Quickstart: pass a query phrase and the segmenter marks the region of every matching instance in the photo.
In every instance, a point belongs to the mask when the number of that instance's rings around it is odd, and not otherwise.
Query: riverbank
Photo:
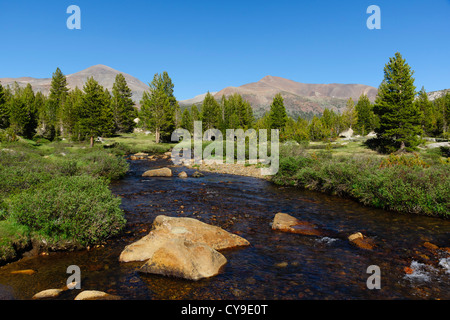
[[[432,216],[446,219],[450,218],[450,180],[449,176],[450,168],[450,162],[436,153],[391,155],[387,157],[378,157],[363,155],[352,157],[336,156],[328,152],[300,155],[286,154],[280,157],[280,171],[271,179],[276,185],[292,186],[353,199],[364,205],[396,212]]]
[[[105,148],[99,145],[89,149],[85,144],[64,142],[44,143],[22,139],[17,142],[0,145],[0,265],[16,259],[26,251],[31,249],[35,252],[51,250],[73,250],[97,244],[119,233],[125,225],[124,212],[120,209],[121,199],[113,195],[109,189],[110,182],[124,176],[128,170],[128,165],[120,148]]]

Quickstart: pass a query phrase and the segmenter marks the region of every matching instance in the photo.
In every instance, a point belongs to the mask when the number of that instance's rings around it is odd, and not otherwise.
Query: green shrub
[[[82,164],[80,170],[86,174],[98,177],[104,177],[110,179],[118,179],[124,176],[128,170],[129,166],[125,159],[103,151],[99,150],[98,151],[94,151],[81,156],[78,158]]]
[[[273,177],[272,182],[283,185],[292,185],[309,189],[352,198],[366,205],[399,212],[411,213],[449,218],[450,208],[450,181],[448,177],[449,165],[437,163],[429,165],[416,156],[410,157],[396,156],[382,160],[368,157],[351,159],[342,157],[330,158],[320,158],[311,154],[311,159],[307,160],[303,157],[289,157],[280,159],[280,171]]]
[[[49,242],[68,240],[78,244],[85,245],[96,243],[116,234],[124,227],[125,223],[123,212],[120,208],[121,199],[112,195],[105,181],[88,176],[75,176],[71,177],[58,177],[36,187],[11,197],[10,212],[11,218],[18,223],[27,227],[34,232],[43,237]]]

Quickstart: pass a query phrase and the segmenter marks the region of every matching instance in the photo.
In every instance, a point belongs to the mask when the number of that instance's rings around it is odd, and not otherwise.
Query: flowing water
[[[144,161],[131,162],[130,170],[125,178],[110,185],[113,193],[121,197],[128,224],[122,235],[106,242],[104,246],[76,252],[61,252],[25,258],[0,268],[0,299],[28,299],[41,290],[63,287],[70,275],[66,273],[68,265],[78,265],[81,270],[81,286],[83,290],[98,290],[121,296],[125,299],[272,299],[450,299],[450,254],[444,251],[433,252],[423,246],[424,242],[430,242],[441,247],[450,247],[450,221],[441,219],[398,214],[365,207],[350,200],[297,189],[276,186],[266,181],[245,177],[208,173],[202,178],[178,179],[177,172],[186,171],[189,175],[194,171],[184,168],[174,168],[174,178],[141,178],[142,173],[148,169],[168,165],[163,160],[154,162]],[[119,263],[118,258],[124,247],[149,233],[154,218],[159,215],[192,217],[240,235],[250,242],[251,246],[222,252],[229,261],[218,276],[196,282],[138,273],[141,263]],[[326,237],[316,237],[278,232],[271,229],[271,222],[278,211],[286,213],[319,226],[329,233]],[[355,232],[360,232],[374,239],[377,246],[373,251],[360,249],[348,243],[347,236]],[[369,290],[366,283],[371,274],[366,272],[370,265],[379,266],[381,273],[381,289]],[[59,299],[73,299],[80,290],[70,290],[61,295]],[[37,272],[31,275],[10,273],[13,271],[31,269]],[[409,275],[404,271],[409,266]]]

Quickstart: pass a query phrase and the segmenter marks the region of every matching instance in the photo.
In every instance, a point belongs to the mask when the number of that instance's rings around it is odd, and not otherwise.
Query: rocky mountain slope
[[[138,79],[128,74],[116,70],[104,65],[95,65],[79,72],[72,74],[66,76],[69,88],[73,89],[78,86],[78,88],[82,89],[85,82],[89,77],[93,77],[105,88],[111,91],[117,74],[122,73],[124,76],[133,94],[132,98],[137,104],[141,99],[144,91],[149,90],[149,87],[144,83]],[[21,86],[25,86],[29,83],[31,84],[35,92],[40,91],[47,96],[49,92],[51,84],[51,78],[39,79],[27,77],[22,77],[20,78],[0,78],[0,81],[3,86],[12,85],[16,82]]]
[[[284,99],[287,110],[290,115],[295,117],[300,116],[311,116],[314,114],[321,114],[325,108],[332,109],[338,111],[344,108],[348,99],[352,97],[356,102],[362,93],[367,94],[371,100],[375,99],[377,93],[377,89],[370,86],[358,84],[309,84],[301,83],[279,77],[267,76],[257,82],[248,84],[238,87],[228,87],[218,92],[214,95],[216,99],[220,99],[223,95],[228,96],[235,93],[240,94],[251,103],[256,115],[261,115],[268,110],[273,99],[277,93],[281,93]],[[196,104],[202,101],[195,102],[191,99],[189,100],[181,101],[180,105]]]

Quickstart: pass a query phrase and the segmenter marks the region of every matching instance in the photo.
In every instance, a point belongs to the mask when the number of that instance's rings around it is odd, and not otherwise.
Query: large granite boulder
[[[162,215],[155,218],[152,231],[148,235],[134,243],[127,246],[122,252],[119,259],[121,262],[140,261],[144,261],[150,259],[157,250],[166,244],[169,240],[176,239],[181,239],[190,241],[194,243],[202,243],[207,245],[216,250],[220,250],[251,245],[247,240],[237,235],[228,232],[216,226],[207,224],[192,218],[179,218],[164,216]]]
[[[145,177],[172,177],[172,170],[169,168],[162,168],[158,169],[154,169],[146,171],[142,176]]]
[[[165,244],[155,251],[151,258],[140,268],[139,272],[177,277],[196,281],[204,278],[208,278],[217,275],[222,267],[226,264],[227,260],[222,254],[207,245],[203,243],[196,243],[179,238],[175,238],[166,242]]]
[[[277,213],[274,218],[272,225],[272,229],[284,232],[313,236],[323,236],[324,234],[318,227],[311,223],[303,221],[301,221],[296,218],[284,213]]]

